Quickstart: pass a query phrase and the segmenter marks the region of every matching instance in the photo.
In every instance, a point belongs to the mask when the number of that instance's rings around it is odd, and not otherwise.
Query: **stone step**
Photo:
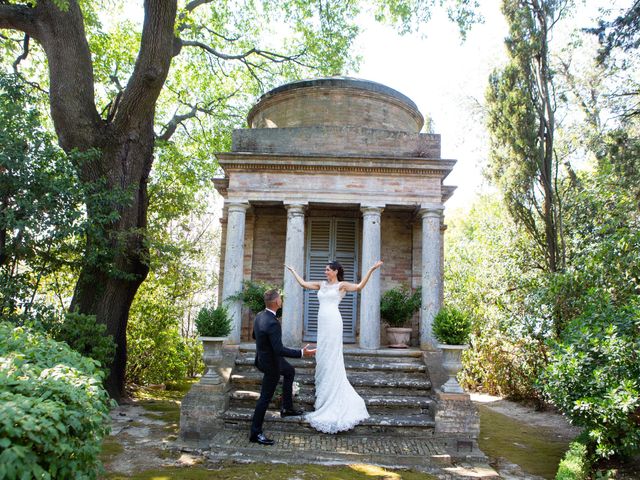
[[[383,348],[375,350],[361,349],[361,348],[344,345],[343,350],[344,358],[351,357],[388,358],[398,360],[409,361],[414,360],[422,362],[423,352],[416,348],[399,349],[387,348]],[[239,346],[239,353],[242,355],[251,353],[255,353],[256,348],[254,343],[246,343]],[[314,346],[314,344],[309,345]]]
[[[391,389],[400,388],[420,390],[429,390],[432,384],[426,375],[418,373],[413,374],[409,373],[397,373],[375,372],[347,372],[347,376],[351,384],[358,390],[358,387],[365,387],[385,389]],[[233,373],[231,376],[232,387],[236,387],[248,385],[258,385],[262,383],[263,374],[256,370],[245,371],[247,372]],[[295,379],[300,385],[315,385],[315,380],[314,375],[307,373],[297,373]]]
[[[432,435],[435,424],[432,416],[428,414],[414,415],[407,414],[403,415],[397,414],[371,414],[370,418],[357,425],[350,433],[361,435],[373,433],[383,433],[401,435],[425,436]],[[265,431],[283,431],[316,432],[302,416],[281,418],[279,412],[274,410],[268,410],[265,419]],[[253,414],[253,408],[231,408],[221,415],[227,429],[244,429],[248,432]]]
[[[355,371],[368,371],[372,370],[402,372],[426,372],[427,369],[420,359],[416,359],[368,357],[353,357],[349,358],[345,358],[345,369]],[[287,358],[286,360],[297,369],[315,369],[315,360],[310,358],[299,359],[293,358]],[[255,353],[240,355],[236,360],[236,366],[256,368],[254,365]]]
[[[370,413],[405,414],[425,414],[433,411],[434,401],[432,398],[424,396],[383,396],[370,394],[362,396]],[[260,394],[258,391],[244,390],[235,390],[230,393],[230,408],[254,408]],[[307,411],[313,410],[313,406],[315,402],[315,396],[311,393],[302,393],[294,396],[294,403]],[[271,401],[271,408],[276,409],[276,400]]]

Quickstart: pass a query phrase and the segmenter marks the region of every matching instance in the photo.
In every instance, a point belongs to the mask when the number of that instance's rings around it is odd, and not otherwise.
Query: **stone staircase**
[[[386,435],[410,435],[414,437],[428,437],[433,435],[435,425],[434,400],[428,372],[419,350],[398,350],[386,349],[371,351],[345,347],[345,364],[350,382],[365,401],[371,417],[354,428],[350,435],[368,435],[372,433],[382,433]],[[229,408],[221,416],[226,430],[241,430],[248,433],[254,407],[259,395],[262,375],[254,366],[255,346],[251,344],[242,344],[230,377]],[[315,359],[287,359],[296,369],[296,381],[301,389],[294,399],[294,405],[308,412],[313,411],[315,385],[314,381]],[[280,418],[278,406],[275,397],[265,418],[265,431],[309,433],[314,431],[302,417]]]

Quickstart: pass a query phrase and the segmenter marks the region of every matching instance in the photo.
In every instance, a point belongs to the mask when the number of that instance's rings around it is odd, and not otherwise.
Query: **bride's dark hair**
[[[335,261],[331,261],[328,265],[331,270],[339,272],[337,274],[337,280],[340,281],[344,281],[344,270],[342,266],[339,262]]]

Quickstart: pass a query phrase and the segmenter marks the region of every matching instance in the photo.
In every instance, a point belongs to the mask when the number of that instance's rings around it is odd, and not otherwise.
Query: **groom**
[[[276,312],[282,305],[281,297],[276,289],[265,291],[264,298],[266,309],[258,314],[255,319],[253,336],[256,341],[256,354],[255,365],[264,375],[262,382],[261,392],[255,408],[251,426],[250,441],[256,443],[264,445],[273,445],[274,441],[266,437],[262,431],[262,426],[268,406],[273,396],[281,374],[283,377],[283,396],[281,417],[302,415],[303,411],[294,409],[292,389],[295,370],[283,357],[300,358],[306,356],[314,356],[316,351],[305,346],[302,350],[286,348],[282,344],[282,333],[280,324],[276,318]]]

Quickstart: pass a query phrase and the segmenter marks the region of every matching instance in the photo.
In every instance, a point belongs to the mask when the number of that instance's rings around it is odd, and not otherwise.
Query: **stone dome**
[[[250,128],[289,128],[327,126],[338,127],[360,127],[383,130],[418,133],[424,124],[424,119],[414,102],[399,92],[387,86],[371,81],[346,77],[329,77],[297,81],[277,87],[263,95],[249,113],[247,119]]]

